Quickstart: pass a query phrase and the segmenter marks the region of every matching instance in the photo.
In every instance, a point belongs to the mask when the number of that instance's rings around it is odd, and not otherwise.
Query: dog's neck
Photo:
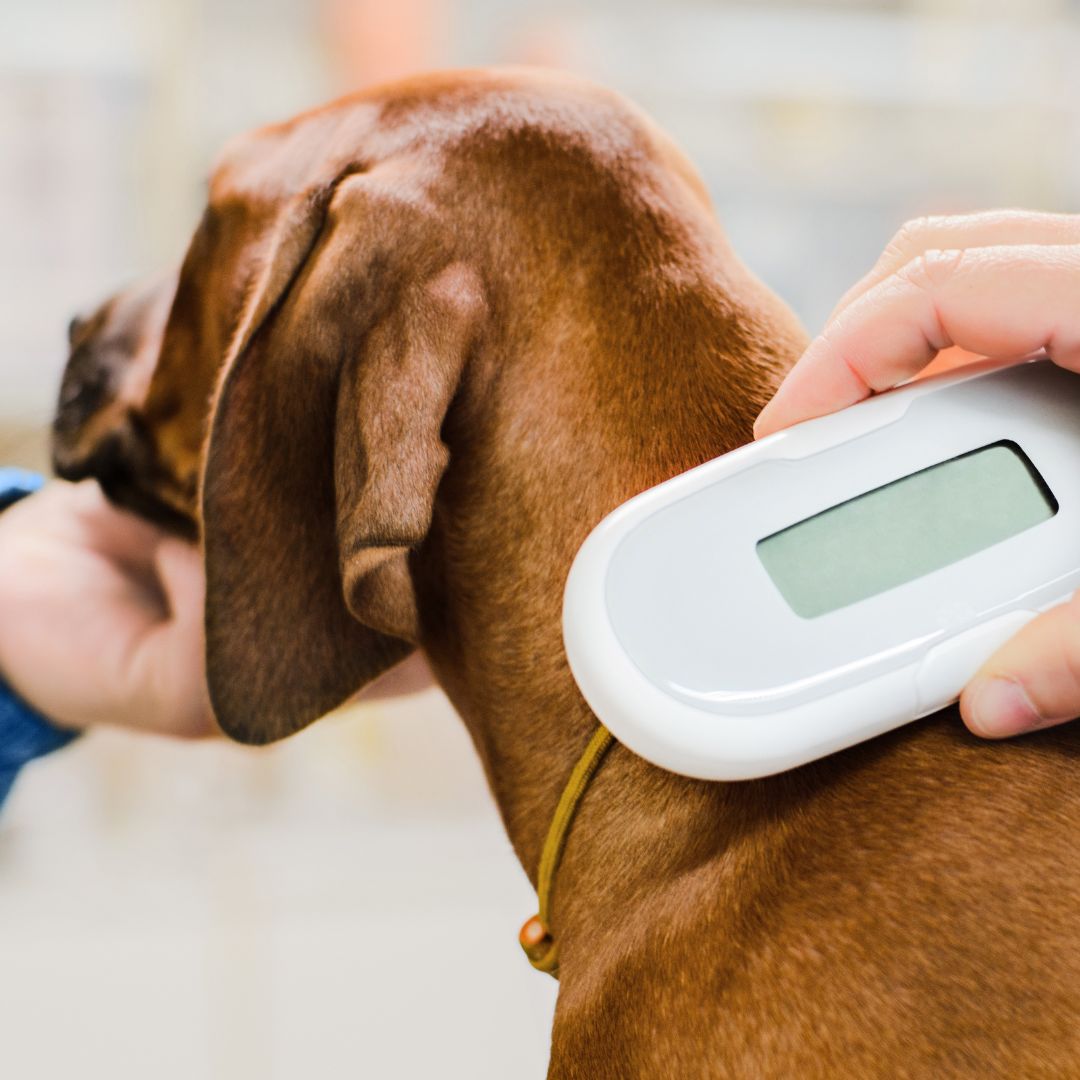
[[[561,641],[561,605],[566,573],[580,543],[602,517],[637,492],[749,440],[753,419],[804,342],[801,331],[787,313],[752,280],[745,286],[755,302],[733,316],[730,279],[702,296],[696,334],[686,332],[685,310],[671,337],[658,325],[654,341],[639,342],[629,355],[567,356],[553,378],[531,378],[536,368],[520,364],[502,375],[496,407],[487,402],[485,440],[471,451],[486,462],[448,471],[446,508],[437,512],[429,549],[430,578],[418,584],[429,596],[420,608],[440,615],[428,621],[424,643],[438,677],[472,733],[514,847],[534,883],[541,848],[560,792],[597,723],[572,680]],[[640,813],[647,805],[668,806],[679,789],[679,817],[694,812],[683,781],[643,763],[617,746],[585,799],[571,848],[581,849],[580,834],[588,830],[606,790],[631,785],[633,829],[622,806],[606,806],[603,819],[618,827],[619,847],[643,872],[655,854],[655,816]],[[704,791],[695,799],[711,805],[717,793]],[[767,339],[758,335],[765,325],[775,330]],[[462,427],[476,428],[474,415]],[[665,857],[679,857],[670,845]]]

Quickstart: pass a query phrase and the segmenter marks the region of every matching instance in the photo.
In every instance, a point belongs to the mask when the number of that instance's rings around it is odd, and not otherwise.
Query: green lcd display
[[[1056,499],[1032,463],[1015,443],[1003,441],[955,457],[856,497],[766,537],[757,543],[758,556],[789,606],[801,617],[813,618],[876,595],[961,560],[1053,517],[1059,508]]]

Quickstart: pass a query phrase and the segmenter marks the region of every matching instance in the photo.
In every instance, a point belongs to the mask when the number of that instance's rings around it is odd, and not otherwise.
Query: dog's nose
[[[106,372],[80,364],[80,369],[66,371],[62,380],[58,402],[56,421],[59,427],[78,428],[85,424],[93,414],[101,408],[107,399],[110,382]]]
[[[74,345],[76,341],[81,335],[87,326],[88,320],[78,315],[74,315],[71,319],[68,325],[67,335],[69,344]]]

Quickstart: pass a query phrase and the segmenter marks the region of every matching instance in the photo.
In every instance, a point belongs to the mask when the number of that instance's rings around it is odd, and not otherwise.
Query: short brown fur
[[[234,143],[213,176],[210,205],[183,268],[156,372],[136,419],[171,500],[202,470],[200,518],[207,559],[209,666],[214,703],[224,729],[255,743],[293,732],[419,645],[470,730],[518,856],[531,876],[561,787],[596,722],[569,676],[560,635],[561,592],[572,556],[592,525],[631,494],[749,440],[753,419],[805,342],[797,322],[730,252],[692,167],[648,121],[613,94],[562,76],[508,70],[430,76],[347,99]],[[552,918],[562,960],[549,1075],[558,1080],[627,1080],[632,1077],[1073,1077],[1080,1074],[1080,861],[1076,857],[1078,733],[1066,728],[1002,745],[976,743],[952,710],[773,780],[704,784],[662,772],[616,746],[586,794],[557,879]]]

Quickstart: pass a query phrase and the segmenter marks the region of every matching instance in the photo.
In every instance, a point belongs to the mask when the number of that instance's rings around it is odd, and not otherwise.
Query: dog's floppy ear
[[[379,191],[375,177],[356,172],[294,202],[283,215],[272,251],[232,344],[215,405],[202,484],[202,517],[207,576],[207,670],[215,714],[225,732],[243,742],[262,743],[289,735],[335,707],[410,652],[417,638],[415,603],[407,560],[429,529],[436,489],[448,458],[439,431],[463,370],[484,306],[476,274],[446,253],[431,221],[412,204]]]

